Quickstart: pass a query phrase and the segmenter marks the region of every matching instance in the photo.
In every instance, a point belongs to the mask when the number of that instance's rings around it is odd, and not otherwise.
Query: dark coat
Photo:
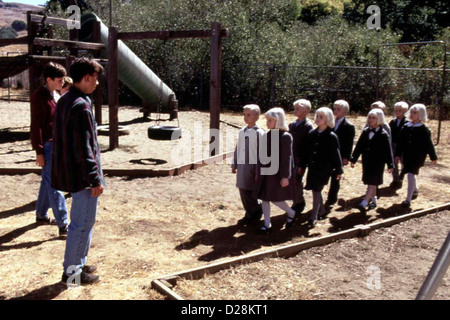
[[[344,117],[343,121],[342,122],[339,126],[335,133],[338,137],[339,141],[340,151],[342,159],[350,159],[352,152],[354,142],[355,132],[355,126]]]
[[[359,138],[350,161],[355,164],[361,154],[362,156],[363,175],[362,179],[365,185],[379,185],[383,183],[383,176],[386,163],[389,168],[393,168],[393,158],[391,146],[390,146],[388,133],[380,127],[375,133],[371,140],[370,138],[369,140],[370,128],[365,127]]]
[[[271,130],[263,134],[261,139],[260,148],[266,146],[267,154],[273,161],[267,164],[263,162],[267,162],[261,158],[261,154],[266,154],[265,149],[261,150],[258,165],[258,173],[255,191],[255,198],[267,201],[275,202],[289,200],[299,201],[299,193],[297,189],[297,185],[295,181],[296,177],[294,170],[292,151],[292,144],[293,140],[291,135],[287,132],[276,130]],[[278,134],[279,147],[278,154],[275,154],[276,150],[275,146],[272,146],[272,135]],[[284,188],[279,184],[283,178],[289,178],[289,186]],[[277,167],[274,162],[278,161],[278,168],[271,174],[264,173],[264,170]]]
[[[309,133],[307,141],[307,156],[303,163],[300,166],[305,169],[307,166],[308,170],[305,189],[316,191],[321,191],[326,184],[328,184],[329,179],[333,172],[338,175],[343,173],[343,168],[342,161],[339,149],[339,143],[337,135],[329,128],[320,133],[317,128]]]
[[[406,118],[407,117],[403,117],[400,122],[398,126],[397,123],[397,118],[392,119],[389,124],[391,131],[391,135],[392,143],[393,145],[397,145],[398,143],[400,132],[402,128],[405,124],[409,122]]]
[[[306,155],[306,142],[308,134],[315,128],[312,123],[308,118],[303,121],[299,122],[298,120],[294,121],[289,124],[289,132],[293,138],[293,150],[294,162],[295,166],[299,166],[300,163],[303,162],[303,159]]]
[[[396,151],[396,156],[401,157],[403,156],[403,173],[411,173],[418,174],[420,169],[424,164],[428,154],[432,161],[437,160],[437,155],[431,137],[431,133],[429,129],[426,125],[414,126],[411,123],[404,125],[400,133],[399,140]]]

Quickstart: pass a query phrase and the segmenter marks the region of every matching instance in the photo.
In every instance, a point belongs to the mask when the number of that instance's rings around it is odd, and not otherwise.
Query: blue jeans
[[[86,189],[72,194],[72,205],[70,215],[70,224],[68,229],[68,233],[66,241],[66,247],[64,261],[63,265],[65,273],[69,276],[75,274],[79,274],[86,263],[89,249],[92,237],[93,229],[96,219],[98,201],[98,197],[91,197],[92,189]]]
[[[45,142],[43,152],[45,160],[45,164],[42,170],[42,178],[36,206],[36,216],[39,218],[43,218],[48,217],[47,211],[51,207],[59,228],[68,224],[67,220],[68,214],[65,198],[62,192],[51,187],[52,147],[52,142]]]

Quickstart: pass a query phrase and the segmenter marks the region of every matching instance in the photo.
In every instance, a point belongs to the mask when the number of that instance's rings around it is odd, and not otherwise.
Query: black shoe
[[[358,204],[356,208],[360,211],[361,214],[366,215],[367,213],[366,208],[360,204]]]
[[[312,228],[313,227],[317,224],[317,220],[311,219],[309,219],[308,222],[308,227]]]
[[[83,271],[79,274],[79,275],[72,278],[71,277],[66,275],[64,271],[61,282],[67,284],[68,286],[79,285],[89,285],[98,282],[100,278],[99,276],[90,274]],[[72,282],[68,283],[69,279],[69,277],[71,281]]]
[[[293,218],[290,218],[289,215],[286,221],[285,228],[287,229],[292,227],[297,217],[297,214],[295,214]]]
[[[251,219],[247,217],[245,217],[243,218],[239,220],[238,220],[237,224],[240,225],[246,225],[250,223],[251,221]]]
[[[68,225],[66,225],[60,228],[59,229],[59,236],[67,236],[68,232]]]
[[[337,201],[338,200],[327,200],[324,205],[327,207],[333,206]]]
[[[56,222],[57,221],[49,217],[39,218],[41,217],[36,217],[36,223],[43,224],[55,224]]]
[[[82,269],[83,272],[90,274],[94,273],[97,269],[97,267],[92,265],[85,265]]]
[[[295,204],[294,208],[291,209],[293,209],[297,212],[295,213],[298,214],[302,213],[305,208],[306,204],[304,200],[303,202],[302,202]]]
[[[264,226],[262,227],[259,229],[258,229],[257,233],[261,235],[265,235],[270,233],[272,229],[272,227],[268,227]]]
[[[418,190],[417,192],[413,192],[412,199],[413,200],[417,199],[418,197]]]
[[[371,210],[376,208],[377,206],[377,204],[372,202],[372,204],[371,202],[368,206],[368,210]]]
[[[403,201],[401,204],[402,207],[405,208],[410,208],[410,202],[408,201]]]

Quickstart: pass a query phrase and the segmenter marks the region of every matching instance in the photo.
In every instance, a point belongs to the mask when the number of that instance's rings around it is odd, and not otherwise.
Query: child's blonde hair
[[[349,110],[349,103],[347,101],[343,100],[338,100],[336,101],[335,101],[333,105],[338,105],[342,107],[346,112],[347,114]]]
[[[309,100],[305,99],[300,99],[296,100],[293,104],[294,108],[297,105],[299,105],[306,109],[306,110],[310,111],[312,107],[311,106],[311,102]]]
[[[384,111],[386,109],[386,105],[381,101],[378,101],[371,104],[371,109],[376,108],[378,108]]]
[[[249,110],[253,112],[257,115],[259,116],[261,112],[260,111],[260,107],[258,105],[254,104],[248,104],[243,107],[243,110]]]
[[[414,104],[408,111],[406,114],[406,117],[410,120],[411,120],[410,115],[411,111],[414,110],[418,112],[419,112],[419,120],[422,121],[428,121],[427,111],[426,110],[426,106],[423,104]]]
[[[394,109],[394,110],[398,107],[402,108],[403,110],[407,111],[409,107],[408,103],[407,103],[404,101],[400,101],[396,103],[395,102]]]
[[[289,131],[289,129],[288,124],[287,124],[284,110],[281,108],[277,107],[271,109],[265,113],[265,117],[268,118],[272,118],[276,120],[276,124],[275,129],[278,129],[284,131]]]
[[[330,128],[334,128],[335,124],[335,121],[333,112],[330,108],[326,107],[322,107],[318,109],[315,114],[315,120],[317,119],[317,115],[320,114],[324,114],[327,118],[327,126]]]
[[[62,88],[67,88],[67,87],[72,85],[73,83],[73,81],[71,77],[65,76],[63,80],[64,80],[64,82],[62,86]]]
[[[386,124],[385,116],[383,111],[379,109],[373,109],[368,113],[367,120],[367,125],[368,123],[368,119],[370,115],[375,115],[377,118],[377,126],[380,126]]]

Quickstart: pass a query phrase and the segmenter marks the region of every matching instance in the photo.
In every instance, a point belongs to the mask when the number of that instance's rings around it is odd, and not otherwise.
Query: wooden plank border
[[[210,164],[220,163],[233,156],[234,152],[228,152],[220,155],[204,159],[200,161],[186,164],[176,167],[165,169],[142,169],[120,168],[104,168],[103,173],[108,176],[116,176],[139,177],[163,177],[180,175],[190,170],[194,170]],[[34,168],[14,167],[4,167],[0,169],[0,175],[12,175],[41,174],[42,169],[38,167]]]
[[[208,274],[210,274],[239,265],[260,261],[266,258],[282,257],[286,258],[294,256],[302,251],[315,247],[327,245],[339,240],[350,238],[367,236],[371,231],[382,228],[387,227],[415,218],[445,210],[450,209],[450,202],[442,205],[387,219],[380,222],[367,225],[359,225],[347,230],[315,239],[305,241],[275,248],[267,251],[246,255],[220,262],[214,263],[168,275],[157,279],[152,282],[152,288],[156,290],[167,297],[172,300],[180,300],[184,298],[177,294],[171,289],[175,286],[178,279],[185,279],[190,280],[199,279]]]

